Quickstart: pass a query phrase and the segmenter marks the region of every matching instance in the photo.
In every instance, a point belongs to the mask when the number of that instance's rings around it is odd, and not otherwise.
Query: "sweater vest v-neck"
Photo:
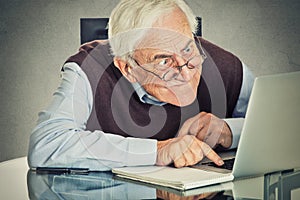
[[[202,66],[202,72],[197,93],[197,97],[191,105],[180,107],[169,104],[163,106],[159,106],[142,103],[131,84],[114,65],[109,43],[107,40],[96,40],[81,46],[78,53],[70,57],[66,62],[74,62],[78,64],[86,74],[89,80],[93,94],[93,105],[92,112],[86,124],[86,129],[92,131],[97,130],[101,130],[107,133],[143,138],[152,138],[162,140],[174,137],[183,123],[189,118],[203,111],[213,114],[220,118],[229,118],[231,117],[239,96],[243,78],[242,67],[242,63],[237,57],[221,48],[201,38],[200,37],[201,44],[207,56]]]

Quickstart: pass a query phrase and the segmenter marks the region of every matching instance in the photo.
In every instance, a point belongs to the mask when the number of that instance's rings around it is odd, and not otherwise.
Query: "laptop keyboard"
[[[234,160],[236,159],[232,158],[231,159],[225,160],[224,161],[224,165],[220,166],[217,165],[213,162],[205,163],[204,165],[210,166],[214,167],[219,168],[230,170],[234,169],[233,168]]]
[[[211,171],[221,173],[231,173],[232,171],[235,158],[231,158],[229,159],[223,160],[225,165],[219,166],[212,162],[199,163],[191,167],[207,171]]]

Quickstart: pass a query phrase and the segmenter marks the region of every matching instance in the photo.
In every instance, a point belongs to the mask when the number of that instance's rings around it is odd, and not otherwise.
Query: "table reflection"
[[[278,200],[300,199],[300,171],[281,171],[283,172],[279,172],[270,174],[264,176],[264,199],[273,200],[279,199]],[[293,193],[294,195],[291,194]]]
[[[115,177],[111,172],[91,172],[87,175],[65,174],[39,174],[34,171],[29,170],[27,174],[27,181],[29,198],[33,200],[38,199],[72,199],[77,200],[88,199],[176,199],[227,199],[228,195],[223,191],[218,190],[213,192],[207,192],[203,193],[198,190],[199,194],[185,192],[157,186],[141,184]],[[193,190],[188,191],[193,193]]]
[[[110,172],[91,172],[85,175],[67,174],[38,174],[34,171],[29,170],[27,174],[27,182],[29,197],[31,199],[72,199],[76,200],[89,199],[173,199],[177,200],[198,199],[224,199],[228,200],[235,199],[282,199],[286,200],[291,199],[292,192],[296,190],[300,191],[300,171],[280,172],[270,174],[252,179],[238,180],[237,181],[184,191],[181,191],[169,188],[127,180],[115,176]],[[300,199],[299,191],[292,199]]]
[[[73,199],[75,200],[90,199],[156,199],[156,190],[145,186],[129,183],[113,179],[112,173],[108,172],[91,172],[87,175],[65,174],[58,175],[56,174],[38,174],[35,172],[30,170],[27,175],[27,179],[28,189],[30,199]]]

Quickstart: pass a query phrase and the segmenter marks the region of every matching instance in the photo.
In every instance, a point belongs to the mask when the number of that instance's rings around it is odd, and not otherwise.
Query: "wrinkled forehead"
[[[160,51],[166,51],[172,53],[179,53],[190,44],[194,41],[192,33],[189,35],[185,35],[179,32],[177,32],[173,30],[158,28],[151,28],[153,29],[148,29],[143,35],[140,40],[136,43],[135,47],[135,51],[151,50]]]

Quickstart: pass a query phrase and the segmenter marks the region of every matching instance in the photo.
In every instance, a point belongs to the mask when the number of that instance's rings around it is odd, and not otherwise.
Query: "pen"
[[[37,167],[36,170],[37,173],[40,174],[87,174],[89,173],[89,169],[87,168],[71,168],[55,167]]]

